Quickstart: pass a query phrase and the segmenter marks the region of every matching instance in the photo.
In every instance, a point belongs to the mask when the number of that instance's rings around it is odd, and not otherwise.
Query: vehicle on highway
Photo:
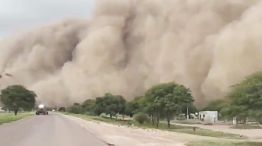
[[[48,115],[48,111],[46,107],[45,109],[45,106],[42,104],[40,104],[37,109],[36,111],[36,115]]]

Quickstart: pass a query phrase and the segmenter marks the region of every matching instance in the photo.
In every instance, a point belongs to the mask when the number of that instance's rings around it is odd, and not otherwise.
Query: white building
[[[5,112],[2,108],[1,106],[0,108],[0,113],[3,112]]]
[[[200,111],[199,114],[199,119],[205,123],[208,124],[213,124],[217,122],[218,120],[218,111]]]

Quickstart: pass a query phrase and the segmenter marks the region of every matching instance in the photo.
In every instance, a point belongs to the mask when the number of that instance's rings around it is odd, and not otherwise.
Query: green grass
[[[181,124],[191,124],[189,125],[197,124],[201,124],[201,121],[193,120],[176,120],[173,122]]]
[[[262,129],[262,127],[260,125],[256,125],[244,124],[239,124],[234,126],[231,128],[238,129]]]
[[[236,134],[232,134],[216,131],[209,130],[198,128],[197,127],[195,131],[193,130],[193,126],[186,126],[174,125],[172,124],[170,128],[168,128],[166,123],[160,123],[158,128],[153,125],[150,123],[146,123],[142,125],[135,122],[131,120],[121,120],[121,118],[117,119],[113,119],[95,116],[85,115],[79,114],[75,114],[65,113],[71,115],[87,120],[92,120],[104,122],[118,125],[135,126],[141,128],[146,128],[163,130],[167,131],[183,133],[197,135],[203,136],[207,136],[221,138],[239,139],[243,139],[246,137],[241,137],[241,136]]]
[[[63,114],[70,115],[81,118],[87,120],[92,120],[104,122],[118,125],[120,124],[121,125],[130,125],[133,123],[129,120],[124,120],[118,119],[112,118],[114,119],[100,117],[98,116],[93,116],[89,115],[77,114],[65,113]]]
[[[241,137],[240,135],[227,133],[222,132],[218,131],[209,130],[207,129],[195,128],[195,130],[193,130],[193,126],[187,126],[173,125],[173,123],[169,129],[165,123],[160,123],[158,129],[163,130],[165,130],[175,132],[190,134],[204,136],[214,137],[221,138],[239,139],[242,139],[246,137]],[[146,124],[144,125],[140,125],[143,126],[151,128],[156,128],[151,124]]]
[[[215,141],[217,142],[204,141],[200,141],[202,142],[192,142],[186,145],[189,146],[262,146],[262,143],[252,142],[221,142]]]
[[[198,128],[197,130],[196,128],[196,131],[191,130],[193,129],[176,129],[173,131],[178,132],[184,133],[197,135],[204,136],[214,137],[221,138],[237,139],[243,139],[247,138],[236,134],[234,134],[226,133],[218,131],[214,131],[205,129]]]
[[[0,125],[6,123],[13,122],[11,121],[16,121],[22,119],[26,117],[28,117],[32,115],[32,113],[18,113],[18,115],[16,116],[12,113],[0,113]]]

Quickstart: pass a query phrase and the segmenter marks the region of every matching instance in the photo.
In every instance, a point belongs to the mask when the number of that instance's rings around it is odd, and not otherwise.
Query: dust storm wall
[[[0,72],[13,74],[11,78],[6,77],[1,79],[2,88],[11,84],[23,84],[38,93],[38,101],[53,105],[66,105],[102,95],[107,92],[121,94],[130,99],[143,94],[145,90],[155,84],[173,81],[184,85],[191,89],[197,104],[202,105],[213,100],[223,98],[233,84],[238,83],[246,76],[262,69],[260,53],[262,53],[262,2],[255,0],[229,0],[225,1],[213,0],[124,0],[97,0],[96,5],[92,18],[87,22],[80,20],[67,20],[32,31],[26,34],[5,39],[0,42]]]

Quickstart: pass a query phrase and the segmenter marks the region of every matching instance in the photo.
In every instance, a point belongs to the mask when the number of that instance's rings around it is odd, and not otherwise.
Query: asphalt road
[[[95,136],[91,132],[63,116],[58,114],[51,114],[47,116],[34,116],[30,118],[15,122],[6,124],[0,126],[0,146],[106,146],[108,145]]]

